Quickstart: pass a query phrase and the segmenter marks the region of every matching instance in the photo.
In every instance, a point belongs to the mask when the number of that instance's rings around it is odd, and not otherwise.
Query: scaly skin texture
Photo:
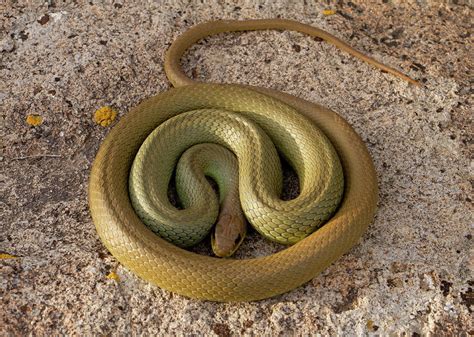
[[[89,190],[89,200],[91,211],[99,236],[110,251],[121,263],[141,277],[161,287],[190,297],[218,301],[247,301],[267,298],[290,290],[308,281],[351,248],[365,231],[375,212],[377,200],[377,181],[372,161],[363,142],[347,122],[334,112],[318,105],[278,91],[257,87],[245,87],[240,85],[198,84],[185,76],[179,66],[179,59],[187,48],[202,37],[227,31],[266,29],[292,29],[322,38],[347,52],[412,83],[417,84],[414,80],[357,52],[338,39],[321,30],[292,21],[291,20],[217,21],[196,26],[178,38],[168,51],[165,62],[165,70],[170,81],[178,87],[144,101],[124,117],[112,130],[100,148],[92,168]],[[288,159],[299,175],[302,188],[300,196],[291,201],[309,212],[310,221],[305,221],[302,232],[313,230],[322,223],[314,218],[314,199],[320,196],[312,191],[315,182],[324,180],[308,174],[312,171],[327,170],[335,174],[337,183],[337,162],[326,167],[319,161],[305,161],[307,154],[299,151],[303,143],[311,143],[307,133],[299,133],[307,126],[314,135],[322,131],[321,139],[329,139],[338,155],[344,174],[344,194],[336,213],[320,228],[288,248],[273,255],[248,260],[221,259],[195,254],[180,248],[154,234],[138,217],[131,204],[129,196],[129,174],[136,155],[145,140],[159,126],[175,115],[182,124],[191,124],[190,135],[196,128],[205,133],[204,126],[218,120],[217,124],[251,124],[247,120],[255,120],[258,125],[254,129],[263,128]],[[263,201],[279,202],[273,198],[278,192],[278,183],[272,185],[278,173],[266,174],[268,167],[260,168],[255,177],[250,165],[239,157],[239,172],[240,186],[254,191]],[[149,164],[166,164],[154,180],[156,193],[164,193],[170,172],[168,162],[175,161],[184,149],[188,133],[175,133],[175,142],[165,137],[152,137],[150,143],[169,142],[171,154],[152,155]],[[267,165],[260,148],[272,154],[271,146],[262,141],[253,155],[256,167]],[[277,224],[285,221],[285,229],[304,219],[305,212],[299,215],[300,220],[280,219],[281,212],[276,219]],[[259,231],[265,228],[265,221],[273,222],[273,215],[261,217]],[[242,201],[243,209],[260,210]],[[165,199],[160,199],[168,213],[177,212],[166,206]],[[324,150],[330,153],[332,146],[323,144]],[[269,167],[278,166],[270,161]],[[234,115],[227,111],[240,111]],[[225,143],[224,137],[217,142]],[[235,146],[230,142],[225,146]],[[157,181],[159,175],[163,180]]]
[[[167,108],[177,115],[163,123],[148,136],[135,157],[130,176],[130,193],[133,206],[142,220],[162,237],[179,246],[186,247],[199,243],[209,232],[217,217],[218,203],[211,191],[196,184],[178,185],[181,198],[186,201],[185,210],[177,210],[168,202],[167,191],[173,170],[180,155],[191,146],[204,142],[219,144],[228,148],[236,154],[239,162],[239,184],[241,205],[248,221],[267,239],[284,244],[296,243],[314,231],[333,213],[340,201],[343,191],[343,178],[342,169],[335,150],[321,131],[312,123],[289,107],[274,100],[263,100],[261,94],[244,89],[238,100],[229,100],[227,91],[216,91],[211,99],[192,98],[191,112],[174,111],[172,106]],[[300,194],[295,200],[285,201],[280,200],[282,176],[280,163],[274,142],[280,151],[294,167],[300,178]],[[202,104],[212,106],[220,109],[194,109]]]

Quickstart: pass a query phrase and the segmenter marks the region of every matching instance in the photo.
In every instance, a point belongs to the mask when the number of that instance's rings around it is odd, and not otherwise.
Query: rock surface
[[[390,334],[415,336],[428,333],[466,336],[474,330],[470,316],[473,304],[472,251],[472,115],[470,74],[473,68],[472,9],[466,4],[384,1],[376,5],[345,1],[326,6],[309,2],[265,1],[208,1],[204,4],[182,1],[133,4],[123,1],[7,1],[0,4],[0,108],[2,121],[0,253],[8,253],[18,258],[0,260],[0,335],[111,334],[261,335],[300,334],[344,335]],[[205,81],[243,83],[274,88],[323,104],[344,116],[365,140],[374,159],[380,182],[380,207],[375,220],[359,245],[306,285],[279,297],[254,303],[222,304],[189,300],[146,283],[120,266],[99,241],[87,208],[87,181],[91,164],[100,143],[109,130],[93,122],[94,111],[102,106],[113,106],[120,117],[145,98],[170,88],[163,70],[163,54],[171,42],[191,25],[212,19],[290,18],[326,29],[374,58],[401,70],[424,83],[424,88],[415,88],[350,57],[331,46],[298,33],[270,31],[220,35],[197,43],[182,60],[189,75]],[[254,237],[245,246],[240,256],[268,254],[273,247]],[[42,125],[31,127],[25,121],[28,114],[42,115]],[[335,9],[335,15],[323,15],[324,9]],[[113,270],[119,279],[106,277]]]

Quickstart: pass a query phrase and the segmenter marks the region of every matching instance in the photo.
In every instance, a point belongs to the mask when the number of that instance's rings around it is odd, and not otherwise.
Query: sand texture
[[[168,335],[172,334],[225,336],[244,335],[394,335],[417,336],[426,334],[466,336],[474,330],[470,317],[473,303],[472,248],[472,129],[473,11],[468,1],[436,2],[379,1],[375,4],[345,0],[328,4],[309,1],[135,1],[17,1],[0,1],[0,110],[1,114],[0,195],[0,252],[18,257],[0,260],[0,335]],[[293,19],[325,29],[365,53],[420,80],[425,86],[418,89],[355,59],[325,43],[298,33],[273,31],[218,35],[194,45],[182,60],[188,75],[209,82],[243,83],[273,88],[311,100],[333,109],[349,121],[365,141],[373,157],[379,179],[380,201],[375,221],[355,248],[303,287],[275,298],[253,303],[221,304],[187,299],[152,286],[121,267],[100,242],[88,211],[87,186],[91,165],[100,144],[113,125],[142,100],[171,87],[163,71],[163,56],[170,43],[191,25],[214,19],[274,18]],[[251,236],[240,256],[268,254],[275,247]],[[107,105],[119,112],[115,121],[106,128],[93,121],[94,111]],[[29,114],[42,116],[42,125],[30,126],[26,121]],[[337,11],[335,15],[323,15],[325,8]],[[113,270],[119,279],[106,277]]]

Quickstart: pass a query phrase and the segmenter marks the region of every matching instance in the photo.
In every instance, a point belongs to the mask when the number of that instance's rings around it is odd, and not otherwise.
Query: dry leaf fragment
[[[335,10],[325,9],[327,10],[323,10],[322,13],[323,15],[328,16],[336,14],[336,11]]]
[[[120,278],[118,274],[113,271],[109,273],[106,277],[109,279],[115,280],[116,282],[120,282]]]
[[[18,257],[7,253],[0,253],[0,260],[5,259],[13,259]]]
[[[105,127],[111,124],[114,119],[116,118],[117,112],[110,107],[106,106],[104,106],[95,111],[94,116],[94,122],[98,124]]]
[[[26,123],[31,126],[38,126],[42,124],[43,120],[42,116],[34,114],[29,114],[26,119]]]

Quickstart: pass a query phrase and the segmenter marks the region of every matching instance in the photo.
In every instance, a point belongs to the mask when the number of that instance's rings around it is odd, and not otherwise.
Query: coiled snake
[[[270,89],[239,85],[197,83],[184,74],[180,66],[180,58],[190,45],[206,36],[224,32],[269,29],[288,29],[319,37],[358,58],[414,84],[419,84],[410,78],[356,51],[335,37],[319,29],[289,20],[271,19],[242,21],[216,21],[197,25],[180,36],[170,47],[165,57],[165,71],[174,88],[144,101],[121,119],[108,135],[101,146],[92,167],[89,189],[89,201],[92,217],[101,240],[113,255],[126,267],[141,277],[163,288],[189,297],[218,301],[246,301],[262,299],[286,292],[308,281],[347,251],[355,244],[373,219],[377,202],[377,182],[373,163],[365,145],[348,123],[336,113],[314,103]],[[240,214],[240,206],[255,229],[270,240],[293,245],[273,255],[243,260],[213,257],[196,254],[179,247],[193,245],[207,235],[215,221],[232,222],[238,226],[245,220]],[[300,184],[300,193],[294,200],[280,201],[281,172],[277,149],[296,171]],[[177,173],[178,192],[185,210],[177,210],[167,199],[168,185],[180,156],[188,158]],[[221,204],[205,180],[206,175],[214,178],[219,185]],[[238,180],[238,187],[233,190],[225,179]],[[185,150],[191,146],[195,149],[189,154]],[[215,144],[229,148],[231,152]]]

